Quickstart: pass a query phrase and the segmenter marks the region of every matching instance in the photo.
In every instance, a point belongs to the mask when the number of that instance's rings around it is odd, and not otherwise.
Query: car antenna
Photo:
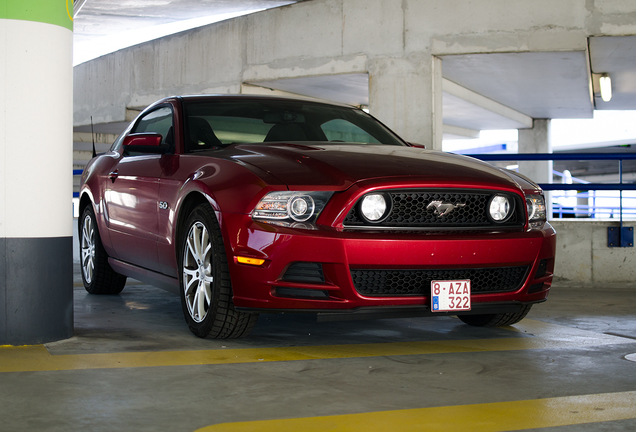
[[[91,127],[92,145],[92,156],[93,158],[96,157],[95,140],[94,130],[93,125],[93,120],[91,115],[90,117],[91,123]]]

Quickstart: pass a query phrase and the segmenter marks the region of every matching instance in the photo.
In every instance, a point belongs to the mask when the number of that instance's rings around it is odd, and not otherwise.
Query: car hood
[[[291,189],[298,185],[302,189],[309,187],[327,187],[343,190],[360,181],[379,179],[423,183],[433,186],[519,188],[518,184],[505,172],[488,164],[472,158],[440,152],[415,148],[384,145],[328,144],[321,143],[310,144],[244,144],[235,146],[233,159],[256,167],[277,178]]]

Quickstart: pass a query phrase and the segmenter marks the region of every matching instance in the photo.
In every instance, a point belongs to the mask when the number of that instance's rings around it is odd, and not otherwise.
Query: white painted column
[[[425,145],[427,149],[441,149],[442,126],[441,117],[441,60],[435,59],[429,55],[424,55],[418,58],[377,58],[369,60],[368,64],[369,74],[369,112],[381,121],[407,141]],[[434,82],[439,83],[435,87],[439,91],[434,93]],[[437,82],[433,78],[434,71],[438,78]],[[434,99],[439,99],[438,103],[434,104]]]
[[[551,119],[534,119],[532,129],[519,129],[518,142],[518,153],[552,153],[551,132]],[[519,172],[538,183],[552,183],[553,161],[519,161]],[[551,216],[552,212],[551,200],[548,192],[546,192],[546,203],[548,206],[548,215]]]
[[[7,2],[0,8],[0,345],[41,343],[71,337],[73,329],[72,209],[72,0],[22,0]]]

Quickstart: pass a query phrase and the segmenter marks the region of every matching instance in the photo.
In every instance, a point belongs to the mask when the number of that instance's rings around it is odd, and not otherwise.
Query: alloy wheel
[[[95,268],[95,231],[92,218],[88,215],[86,215],[82,226],[81,245],[81,259],[83,272],[86,283],[90,284],[92,281]]]
[[[209,232],[203,223],[197,221],[191,225],[187,236],[183,256],[183,266],[182,270],[183,278],[183,286],[185,297],[185,301],[191,318],[198,323],[202,322],[206,317],[210,307],[212,296],[213,273],[212,256],[213,249]]]

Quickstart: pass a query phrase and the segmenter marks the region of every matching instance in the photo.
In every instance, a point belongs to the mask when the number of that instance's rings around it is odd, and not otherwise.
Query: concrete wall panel
[[[603,226],[594,229],[592,233],[592,242],[593,278],[595,282],[601,283],[606,281],[627,282],[636,280],[636,253],[633,247],[627,248],[607,247],[607,226],[613,226],[618,227],[618,223],[612,223],[611,225]],[[632,222],[628,222],[624,226],[632,226],[636,225]]]
[[[245,60],[245,27],[246,19],[242,18],[219,23],[192,31],[173,35],[150,43],[142,44],[74,67],[75,80],[83,82],[83,86],[77,86],[74,98],[75,124],[88,124],[91,114],[96,123],[125,120],[125,107],[143,107],[163,97],[176,94],[215,92],[240,92],[241,78]]]
[[[551,223],[557,231],[557,240],[555,273],[558,277],[570,280],[585,282],[592,280],[592,246],[591,242],[594,225],[591,223],[581,223],[574,221],[551,221]]]
[[[586,7],[586,0],[536,0],[532,1],[520,0],[491,0],[487,1],[449,0],[431,0],[427,1],[413,0],[406,0],[408,10],[406,15],[407,27],[414,37],[423,34],[443,35],[460,34],[471,34],[475,35],[524,31],[535,31],[545,28],[584,28],[589,13]]]
[[[562,220],[550,222],[557,230],[557,254],[555,270],[555,276],[574,281],[584,285],[620,282],[633,282],[636,278],[636,251],[635,247],[623,248],[611,248],[607,246],[607,227],[619,227],[618,222]],[[634,221],[625,222],[625,226],[635,226]]]
[[[266,11],[248,16],[248,32],[247,65],[270,63],[293,58],[318,58],[342,55],[342,1],[334,0],[320,0],[293,5],[295,7],[285,7]]]
[[[404,2],[400,0],[387,0],[379,2],[364,0],[344,0],[343,5],[343,54],[365,53],[369,55],[394,55],[403,51],[404,43]]]
[[[598,35],[606,35],[619,36],[636,34],[636,13],[634,6],[634,2],[622,0],[594,0],[594,14],[591,18],[589,24],[591,34]]]
[[[407,36],[405,41],[406,53],[431,48],[435,55],[467,53],[491,52],[526,51],[532,50],[545,51],[573,49],[578,50],[585,49],[585,27],[589,12],[586,8],[586,0],[567,0],[556,2],[549,0],[543,0],[530,2],[519,0],[495,0],[487,2],[474,2],[463,0],[445,1],[441,0],[427,1],[407,0],[405,19]]]
[[[350,56],[318,58],[296,59],[289,61],[282,61],[271,64],[252,65],[247,67],[243,74],[243,81],[249,83],[255,82],[288,78],[293,78],[354,73],[362,73],[366,72],[368,68],[366,55],[352,55]]]

